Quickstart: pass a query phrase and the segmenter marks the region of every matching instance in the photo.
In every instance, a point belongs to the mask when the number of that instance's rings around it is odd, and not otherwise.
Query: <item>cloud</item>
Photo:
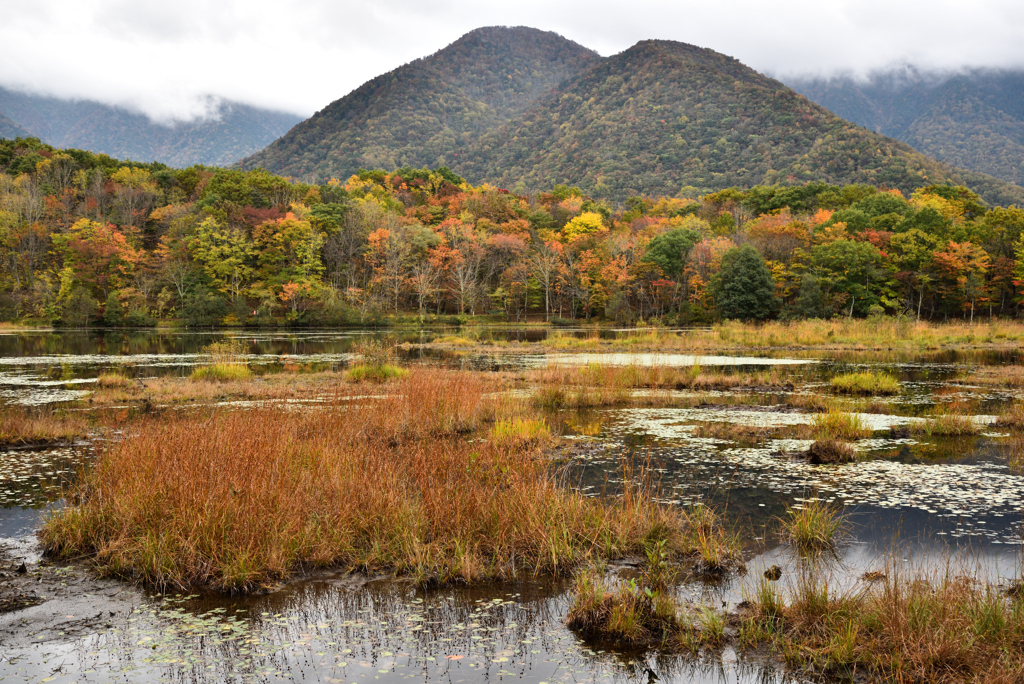
[[[1024,67],[1024,5],[1016,0],[935,0],[785,1],[723,0],[717,3],[661,0],[558,2],[531,0],[485,3],[464,0],[351,2],[332,0],[158,0],[5,0],[4,21],[0,26],[0,84],[43,94],[103,101],[140,110],[159,120],[188,119],[210,113],[208,94],[307,116],[373,77],[443,47],[471,29],[487,25],[525,25],[558,32],[607,56],[646,38],[680,40],[724,52],[761,71],[781,76],[843,72],[858,74],[904,62],[942,70],[970,67]]]

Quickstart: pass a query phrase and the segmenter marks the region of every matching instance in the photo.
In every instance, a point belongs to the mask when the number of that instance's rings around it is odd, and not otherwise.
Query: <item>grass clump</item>
[[[518,417],[498,420],[493,426],[491,432],[491,438],[494,443],[503,447],[517,447],[527,445],[535,445],[543,443],[551,439],[551,433],[547,423],[542,419],[523,418]]]
[[[783,537],[803,552],[808,553],[834,549],[837,537],[844,528],[846,520],[841,508],[817,498],[813,498],[804,501],[801,506],[792,506],[787,509],[785,517],[781,519]]]
[[[126,388],[133,385],[134,381],[121,372],[105,372],[97,377],[97,386],[105,389],[116,388]]]
[[[449,335],[451,336],[443,336],[432,340],[431,344],[461,347],[470,347],[477,346],[480,342],[461,336]]]
[[[573,600],[566,621],[567,626],[589,638],[609,640],[634,646],[654,642],[664,642],[679,632],[680,626],[675,602],[665,593],[632,580],[622,583],[616,588],[610,588],[598,571],[589,571],[578,576],[574,589]]]
[[[230,382],[244,381],[252,378],[253,374],[244,361],[246,350],[244,343],[233,339],[210,344],[203,349],[203,353],[210,358],[210,363],[196,368],[190,373],[190,378],[195,381]]]
[[[941,407],[922,421],[913,424],[909,426],[912,432],[929,436],[970,436],[980,434],[981,427],[976,420],[957,405],[947,407]]]
[[[807,452],[807,457],[810,463],[817,465],[828,464],[844,464],[856,461],[856,453],[850,445],[844,442],[830,439],[815,441]]]
[[[375,365],[363,364],[358,364],[348,369],[345,376],[347,381],[355,383],[360,382],[366,382],[383,383],[391,380],[404,378],[408,376],[408,371],[390,364]]]
[[[632,486],[611,500],[598,500],[561,486],[552,465],[533,448],[505,447],[463,434],[480,430],[490,421],[507,421],[527,414],[475,373],[420,369],[388,387],[383,397],[368,399],[344,390],[317,410],[300,413],[267,407],[244,411],[216,411],[207,417],[163,415],[141,421],[124,440],[104,446],[95,464],[69,496],[70,505],[50,514],[40,535],[48,553],[61,557],[88,555],[105,571],[161,588],[205,587],[243,592],[277,581],[299,567],[329,566],[347,570],[392,571],[412,576],[422,584],[514,578],[523,573],[563,574],[587,562],[641,553],[653,541],[664,540],[668,553],[685,553],[690,547],[686,518]]]
[[[346,379],[350,382],[364,382],[383,383],[388,381],[407,377],[408,371],[394,364],[395,347],[385,342],[374,340],[355,345],[353,352],[361,358],[360,362],[351,366],[346,373]]]
[[[832,408],[827,411],[815,415],[812,420],[812,429],[816,439],[823,440],[827,439],[832,440],[850,441],[863,438],[870,437],[873,432],[870,428],[866,426],[860,416]]]
[[[897,394],[901,388],[898,380],[890,374],[881,372],[859,372],[845,374],[834,377],[831,382],[833,390],[840,393],[859,395],[890,395]]]

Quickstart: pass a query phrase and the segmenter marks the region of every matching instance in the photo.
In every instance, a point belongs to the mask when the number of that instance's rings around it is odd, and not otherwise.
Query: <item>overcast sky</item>
[[[0,0],[0,85],[66,97],[86,98],[130,106],[158,118],[188,118],[204,112],[204,93],[307,116],[374,76],[440,49],[471,29],[489,25],[524,25],[554,31],[606,55],[618,53],[641,39],[656,38],[684,41],[729,54],[760,71],[778,76],[847,71],[861,74],[894,64],[909,63],[940,69],[955,69],[967,66],[1024,67],[1024,0],[641,0],[557,2],[553,0],[482,1],[478,0],[163,0]]]

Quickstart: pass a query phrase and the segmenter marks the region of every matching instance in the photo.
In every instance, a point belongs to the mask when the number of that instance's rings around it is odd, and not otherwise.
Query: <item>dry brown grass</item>
[[[1003,387],[1024,387],[1024,365],[998,365],[996,366],[983,366],[958,378],[960,382],[967,384],[973,384]]]
[[[606,340],[595,332],[583,338],[568,332],[553,331],[544,342],[516,345],[500,341],[481,341],[480,347],[503,352],[514,346],[521,352],[545,350],[566,351],[669,351],[683,353],[705,353],[756,349],[884,351],[894,350],[915,352],[955,348],[985,348],[994,349],[1015,348],[1024,342],[1024,326],[1021,322],[1003,319],[973,323],[958,321],[942,323],[916,322],[906,319],[841,319],[833,320],[776,321],[753,325],[732,321],[716,324],[705,329],[676,330],[661,328],[641,329]]]
[[[654,365],[615,365],[594,363],[580,366],[566,365],[556,365],[540,370],[527,372],[526,379],[531,383],[546,386],[581,386],[626,391],[645,389],[670,389],[719,390],[758,387],[781,388],[789,382],[788,375],[777,366],[756,372],[727,372],[703,369],[700,365],[687,367]]]
[[[98,387],[88,400],[93,406],[120,405],[147,400],[156,405],[169,405],[195,403],[207,403],[236,400],[245,401],[270,401],[292,399],[313,399],[327,397],[345,380],[343,372],[323,371],[312,373],[273,373],[249,379],[220,382],[193,382],[189,378],[173,377],[150,378],[133,384]]]
[[[684,518],[628,487],[615,503],[601,502],[564,489],[530,440],[465,440],[459,435],[481,430],[492,421],[522,418],[525,409],[506,395],[486,394],[490,386],[477,374],[422,369],[412,371],[408,379],[388,385],[389,393],[379,400],[359,400],[343,391],[322,409],[298,413],[269,409],[216,413],[204,419],[176,417],[146,420],[134,427],[130,437],[107,448],[70,498],[75,504],[51,515],[41,535],[48,552],[63,556],[89,554],[104,570],[161,587],[207,586],[227,590],[246,590],[278,579],[304,565],[407,572],[425,583],[512,577],[520,573],[560,573],[585,560],[639,552],[647,543],[664,537],[673,553],[692,550]]]
[[[90,426],[81,416],[65,413],[58,413],[48,409],[36,409],[16,407],[4,407],[0,412],[0,446],[39,445],[66,442],[87,435]]]

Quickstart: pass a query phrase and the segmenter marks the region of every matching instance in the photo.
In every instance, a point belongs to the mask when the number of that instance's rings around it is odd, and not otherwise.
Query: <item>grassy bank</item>
[[[698,555],[701,536],[680,513],[654,504],[646,489],[630,487],[614,501],[598,501],[562,488],[537,447],[545,433],[516,401],[486,391],[494,388],[476,374],[416,369],[406,379],[385,385],[389,392],[379,400],[360,401],[343,391],[320,410],[300,413],[269,409],[145,420],[133,428],[131,437],[107,448],[70,498],[74,504],[51,515],[40,536],[49,552],[61,557],[87,555],[108,573],[136,578],[159,588],[206,586],[226,590],[247,590],[278,580],[303,567],[322,566],[407,573],[426,583],[513,577],[521,573],[562,573],[585,561],[641,552],[648,544],[662,539],[673,554]]]
[[[757,324],[728,321],[707,327],[682,330],[656,327],[603,335],[601,326],[587,324],[588,333],[550,329],[544,341],[532,343],[489,339],[487,329],[469,329],[424,345],[465,350],[472,346],[500,351],[536,352],[627,351],[690,353],[738,352],[760,350],[782,350],[921,351],[951,349],[1011,349],[1024,342],[1024,323],[1008,320],[972,323],[965,322],[929,323],[887,317],[879,319],[806,320],[786,322],[775,321]]]

